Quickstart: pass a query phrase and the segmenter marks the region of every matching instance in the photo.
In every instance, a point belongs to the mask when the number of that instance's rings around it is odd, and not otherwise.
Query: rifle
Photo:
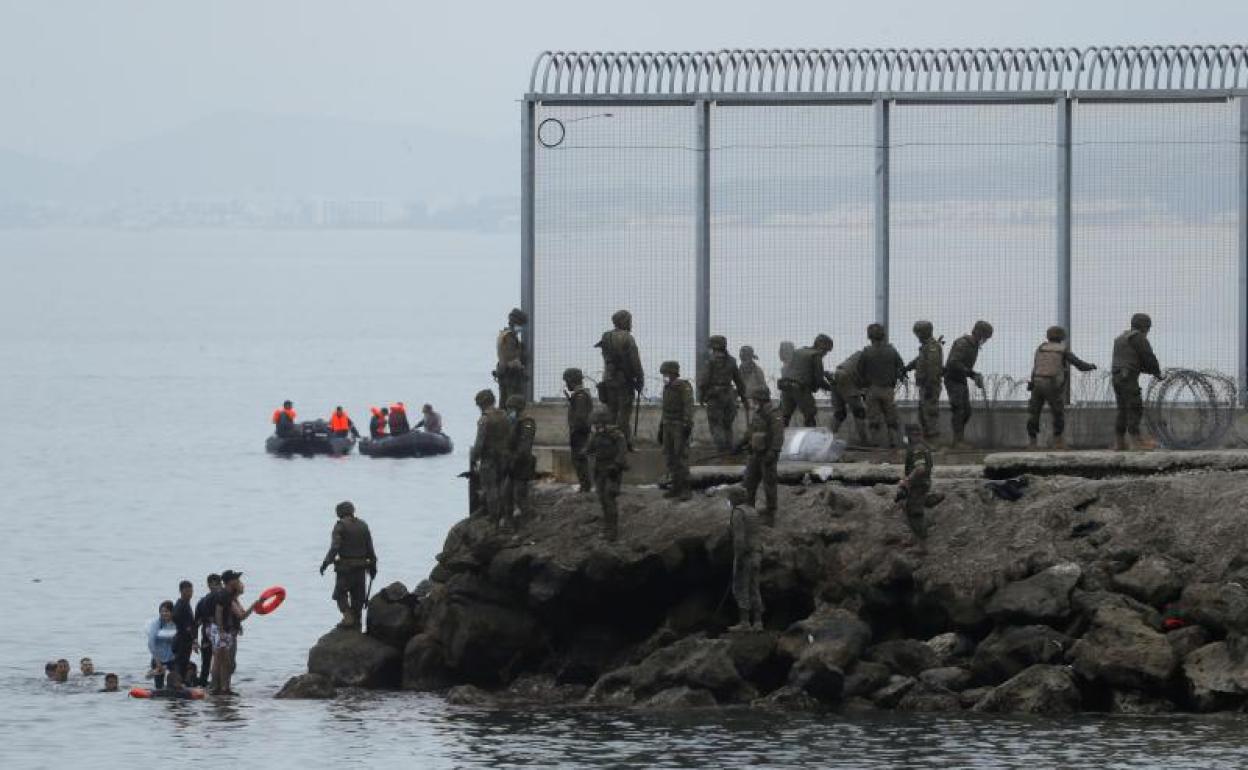
[[[632,449],[631,444],[631,438],[635,437],[637,433],[639,422],[639,416],[640,410],[642,389],[638,388],[635,392],[634,404],[633,427],[630,436],[630,450]]]
[[[478,472],[470,469],[457,475],[457,478],[465,478],[469,480],[469,516],[473,515],[480,505],[481,494],[479,476]]]

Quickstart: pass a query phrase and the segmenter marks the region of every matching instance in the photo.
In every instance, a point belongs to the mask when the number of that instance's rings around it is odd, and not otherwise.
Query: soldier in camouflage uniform
[[[913,332],[919,342],[919,353],[907,366],[907,370],[914,372],[919,404],[918,409],[919,421],[925,441],[933,441],[940,437],[939,416],[939,407],[941,394],[944,356],[943,347],[943,338],[935,338],[932,322],[925,320],[921,320],[914,323]]]
[[[874,323],[868,326],[867,333],[870,343],[862,352],[858,365],[858,379],[867,385],[867,415],[873,437],[883,425],[887,435],[888,448],[895,448],[900,430],[895,398],[897,384],[906,378],[905,364],[897,350],[888,342],[885,328],[882,324]]]
[[[1145,313],[1136,313],[1131,320],[1131,328],[1116,338],[1113,347],[1111,374],[1117,409],[1115,428],[1115,448],[1121,451],[1127,449],[1126,436],[1129,432],[1135,446],[1142,449],[1155,449],[1157,445],[1155,440],[1140,437],[1140,424],[1143,412],[1143,403],[1139,380],[1140,374],[1148,374],[1164,380],[1159,363],[1147,338],[1151,327],[1151,318]]]
[[[792,341],[781,341],[778,352],[781,365],[780,374],[777,380],[777,389],[780,393],[781,409],[783,413],[791,415],[797,407],[796,398],[790,395],[785,386],[795,378],[796,371],[794,359],[794,355],[796,348]]]
[[[931,480],[934,463],[931,451],[923,439],[920,426],[909,423],[906,427],[907,446],[904,468],[904,476],[900,482],[896,499],[903,503],[907,522],[915,535],[921,539],[926,538],[927,530],[925,516],[926,505],[931,486]]]
[[[1066,332],[1061,326],[1050,326],[1046,333],[1046,341],[1039,346],[1034,357],[1033,368],[1028,386],[1031,393],[1028,408],[1029,417],[1027,427],[1030,448],[1037,448],[1041,414],[1045,404],[1049,404],[1053,423],[1054,448],[1060,450],[1066,449],[1063,433],[1065,424],[1065,407],[1069,400],[1070,384],[1070,369],[1072,365],[1084,372],[1095,370],[1096,366],[1083,361],[1072,352],[1066,339]]]
[[[740,348],[739,355],[739,369],[745,388],[745,393],[748,394],[760,388],[768,388],[766,376],[764,372],[758,364],[753,346],[745,345]]]
[[[785,427],[782,417],[771,402],[770,395],[766,389],[760,389],[750,394],[755,406],[747,431],[746,442],[749,456],[744,475],[744,487],[750,506],[755,506],[759,484],[762,483],[766,504],[762,514],[764,522],[770,525],[774,524],[778,506],[777,491],[777,468],[779,456],[783,448]]]
[[[860,349],[852,354],[838,365],[831,376],[831,404],[834,412],[831,427],[834,434],[838,432],[851,412],[854,417],[858,444],[865,447],[869,442],[866,429],[867,414],[864,399],[864,385],[859,376],[859,364],[863,353]]]
[[[596,346],[600,348],[604,363],[603,377],[599,385],[599,397],[625,438],[631,452],[632,447],[631,421],[635,401],[644,387],[644,375],[636,342],[631,333],[631,314],[626,310],[620,310],[612,315],[613,329],[604,333]]]
[[[738,623],[730,631],[756,630],[761,629],[764,609],[759,586],[759,576],[761,556],[759,545],[759,517],[753,506],[749,503],[747,491],[739,486],[731,486],[726,493],[731,507],[730,520],[733,548],[732,592],[738,607]]]
[[[943,374],[945,387],[949,397],[953,438],[952,448],[966,448],[964,437],[965,427],[971,417],[972,409],[968,380],[973,381],[982,391],[984,387],[983,376],[974,370],[980,348],[993,335],[993,328],[988,322],[980,320],[975,323],[971,333],[958,338],[952,345]]]
[[[485,502],[485,514],[498,526],[501,522],[510,426],[507,415],[495,407],[494,394],[489,389],[478,392],[474,400],[481,412],[477,425],[476,439],[470,451],[470,463],[472,472],[476,475],[481,495]]]
[[[591,431],[590,419],[593,412],[594,402],[589,390],[584,386],[583,374],[579,368],[567,368],[563,374],[565,386],[565,396],[568,402],[567,423],[568,427],[571,459],[577,474],[581,493],[592,491],[592,479],[587,449]]]
[[[617,499],[620,494],[622,475],[627,468],[627,441],[607,410],[600,406],[594,412],[591,419],[593,431],[589,441],[588,451],[593,460],[594,482],[603,513],[604,537],[612,541],[618,538],[618,514]]]
[[[517,510],[521,518],[527,521],[532,518],[533,510],[531,495],[532,482],[535,476],[536,459],[532,452],[536,429],[534,418],[525,414],[526,399],[518,394],[510,397],[506,405],[510,426],[508,444],[507,478],[504,497],[504,525],[508,523]]]
[[[708,342],[709,355],[698,383],[698,403],[704,406],[708,425],[714,444],[720,452],[730,452],[734,446],[733,428],[737,412],[738,399],[744,404],[746,397],[745,386],[736,361],[728,352],[726,338],[720,335],[712,335]]]
[[[512,394],[525,396],[527,380],[524,345],[519,329],[527,324],[527,314],[517,308],[511,310],[508,316],[508,326],[499,332],[496,341],[497,363],[493,374],[499,385],[499,396],[498,403],[505,405]]]
[[[805,427],[815,427],[817,412],[814,395],[820,389],[831,390],[823,364],[824,357],[833,349],[833,341],[827,334],[818,334],[812,346],[795,349],[778,385],[783,395],[783,425],[788,426],[795,410],[801,410]]]
[[[686,501],[690,499],[688,452],[693,426],[694,397],[692,385],[686,380],[680,378],[679,362],[666,360],[660,367],[660,373],[665,380],[662,398],[659,442],[663,448],[664,456],[669,477],[669,487],[663,497]]]

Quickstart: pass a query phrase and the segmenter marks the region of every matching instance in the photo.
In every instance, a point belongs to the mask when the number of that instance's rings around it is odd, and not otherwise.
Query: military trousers
[[[1039,435],[1042,410],[1047,405],[1051,412],[1054,438],[1060,437],[1064,434],[1065,420],[1065,389],[1053,377],[1037,377],[1032,379],[1028,410],[1027,433],[1033,439]]]
[[[942,389],[941,382],[937,380],[933,383],[917,383],[919,399],[918,412],[919,422],[925,439],[934,439],[940,436],[939,416],[940,400]]]
[[[904,509],[908,525],[917,538],[925,538],[927,534],[927,523],[925,517],[926,502],[930,489],[930,483],[925,481],[911,484],[904,502]]]
[[[624,435],[629,447],[632,448],[632,419],[634,404],[637,394],[631,386],[623,382],[604,383],[603,393],[606,397],[605,405],[613,421]]]
[[[867,409],[869,427],[873,435],[877,433],[882,426],[887,430],[887,442],[891,445],[895,442],[895,434],[899,429],[899,422],[897,409],[895,401],[895,387],[871,385],[867,390]]]
[[[734,553],[732,580],[732,591],[739,610],[739,622],[761,622],[764,610],[759,583],[761,557],[756,547],[741,553]]]
[[[480,494],[484,499],[486,513],[491,522],[498,523],[503,511],[503,496],[506,477],[500,463],[494,460],[482,459],[479,464],[478,471]]]
[[[359,620],[365,604],[366,578],[367,570],[363,567],[353,567],[342,569],[336,567],[335,584],[332,599],[337,602],[339,609],[344,612],[350,610]]]
[[[506,408],[507,399],[512,395],[526,396],[526,389],[527,379],[523,369],[504,369],[497,372],[496,376],[498,381],[499,397],[498,405],[502,408]]]
[[[610,538],[618,536],[618,514],[617,499],[620,493],[622,472],[618,470],[600,471],[595,470],[594,482],[603,514],[604,533]]]
[[[831,394],[831,403],[833,410],[832,432],[838,431],[851,412],[855,419],[861,423],[866,420],[866,410],[862,391],[853,380],[853,375],[848,372],[838,370],[833,377],[833,383],[834,387]]]
[[[588,428],[576,428],[570,430],[569,434],[571,459],[582,491],[589,491],[593,485],[587,448],[591,432]]]
[[[966,379],[960,378],[958,379],[945,379],[945,385],[950,405],[952,430],[956,438],[962,436],[964,430],[972,415],[972,406],[969,385]]]
[[[1138,436],[1140,432],[1140,425],[1143,414],[1143,399],[1138,374],[1125,375],[1119,372],[1113,372],[1112,383],[1117,409],[1115,427],[1116,435],[1121,436],[1129,433],[1133,436]]]
[[[786,427],[790,424],[794,411],[801,411],[804,427],[815,427],[817,411],[813,393],[798,382],[790,380],[781,385],[782,418]]]
[[[743,480],[748,502],[751,506],[755,505],[760,484],[762,484],[766,505],[762,512],[773,519],[778,506],[777,494],[777,470],[779,451],[751,452],[746,466]]]
[[[670,480],[670,492],[682,494],[689,490],[689,466],[688,462],[689,440],[683,423],[666,421],[662,425],[662,443],[665,463]]]
[[[735,392],[731,387],[715,387],[708,390],[705,400],[705,409],[709,430],[715,447],[722,452],[730,451],[734,448],[733,427],[737,414],[738,404]]]
[[[517,513],[526,519],[532,519],[533,509],[531,497],[532,480],[528,478],[516,478],[508,477],[505,484],[503,500],[504,518],[510,518]]]

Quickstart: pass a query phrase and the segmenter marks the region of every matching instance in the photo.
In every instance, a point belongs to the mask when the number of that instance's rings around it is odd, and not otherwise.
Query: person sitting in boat
[[[408,433],[410,430],[409,422],[406,413],[404,403],[400,401],[392,405],[389,409],[389,423],[390,433],[397,436]]]
[[[332,435],[338,437],[345,437],[349,434],[354,438],[358,439],[359,435],[358,430],[349,416],[341,405],[335,407],[335,409],[330,418],[330,430]]]
[[[434,411],[431,405],[426,403],[422,408],[422,414],[423,418],[416,424],[415,428],[423,428],[426,432],[442,434],[442,420],[441,415]]]
[[[271,420],[275,427],[275,434],[280,437],[288,436],[293,434],[295,421],[297,415],[290,400],[283,401],[282,407],[274,411]]]
[[[384,438],[387,434],[387,418],[390,410],[385,407],[379,408],[371,407],[372,417],[369,425],[370,435],[373,440]]]

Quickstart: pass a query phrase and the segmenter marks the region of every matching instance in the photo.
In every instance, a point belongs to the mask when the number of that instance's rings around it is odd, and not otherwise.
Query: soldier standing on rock
[[[599,385],[600,399],[625,437],[629,449],[632,449],[631,419],[635,401],[639,396],[644,386],[644,375],[636,342],[631,332],[631,313],[626,310],[620,310],[612,315],[613,329],[604,333],[596,346],[600,348],[604,364],[603,378]]]
[[[895,447],[900,429],[895,397],[897,383],[905,379],[905,364],[897,350],[888,342],[885,327],[877,323],[868,325],[867,334],[870,344],[863,350],[858,366],[858,379],[867,385],[867,412],[871,433],[876,434],[882,425],[887,433],[887,446],[891,449]]]
[[[336,578],[332,597],[343,615],[338,628],[360,628],[366,601],[365,575],[375,577],[377,570],[377,560],[368,524],[356,517],[354,505],[348,500],[337,504],[336,511],[338,519],[332,531],[331,544],[320,568],[322,576],[330,565],[334,566]]]
[[[571,459],[580,484],[579,491],[585,493],[592,490],[592,480],[587,449],[591,431],[590,421],[594,406],[593,398],[583,382],[583,374],[579,368],[572,367],[564,370],[565,396],[568,402],[567,422],[568,426]]]
[[[728,352],[726,338],[720,334],[709,337],[709,354],[706,365],[698,384],[698,402],[704,406],[708,425],[714,444],[719,452],[730,452],[734,446],[733,428],[737,412],[738,399],[744,404],[746,400],[746,390],[737,362]]]
[[[603,513],[604,537],[613,542],[618,536],[618,509],[616,500],[620,493],[623,470],[627,470],[627,443],[624,435],[605,408],[600,406],[593,413],[592,420],[593,432],[589,441],[588,451],[593,460],[594,481]]]
[[[907,370],[913,371],[918,392],[918,404],[919,421],[925,441],[930,442],[940,437],[939,416],[939,407],[942,388],[943,362],[943,338],[935,338],[932,322],[925,320],[918,320],[913,327],[913,332],[920,344],[918,355],[907,365]]]
[[[504,514],[499,526],[507,526],[516,512],[525,522],[532,519],[533,509],[531,494],[532,482],[535,476],[536,459],[532,451],[536,432],[536,424],[533,418],[525,414],[526,399],[521,395],[515,394],[510,397],[506,405],[509,423],[507,477],[504,499]]]
[[[497,361],[494,376],[499,385],[498,403],[505,405],[512,395],[525,395],[527,380],[524,344],[519,330],[526,325],[528,320],[526,312],[514,307],[508,315],[508,326],[499,332],[496,343]]]
[[[1054,442],[1054,449],[1065,450],[1066,446],[1063,436],[1065,421],[1065,407],[1069,397],[1070,369],[1072,365],[1084,372],[1095,370],[1096,366],[1083,361],[1072,352],[1066,340],[1066,330],[1059,326],[1051,326],[1046,332],[1046,341],[1039,346],[1035,354],[1032,372],[1028,387],[1031,392],[1028,408],[1029,416],[1027,427],[1029,438],[1029,448],[1037,448],[1041,414],[1044,406],[1048,404],[1052,415]]]
[[[680,378],[679,362],[666,360],[660,367],[660,374],[666,379],[662,397],[661,416],[659,441],[662,447],[669,477],[669,488],[663,497],[688,501],[691,497],[689,479],[688,452],[693,425],[693,389],[689,381]]]
[[[506,479],[505,467],[510,426],[506,415],[495,407],[494,394],[489,389],[477,392],[474,400],[481,412],[477,425],[476,439],[470,451],[471,470],[475,472],[480,490],[485,503],[485,511],[491,521],[498,525],[501,521],[503,502],[503,485]]]
[[[906,428],[907,447],[904,468],[904,475],[900,482],[896,499],[903,503],[907,522],[914,534],[921,539],[925,538],[927,533],[926,522],[924,517],[927,498],[931,488],[931,477],[934,464],[933,457],[930,449],[923,439],[920,425],[908,424]]]
[[[752,346],[744,345],[739,349],[739,370],[747,395],[760,388],[768,388],[766,376],[764,372],[758,364],[756,355]]]
[[[1127,449],[1126,438],[1128,432],[1135,446],[1142,449],[1154,449],[1158,447],[1155,440],[1140,438],[1140,424],[1143,413],[1143,403],[1139,380],[1141,372],[1164,380],[1159,363],[1147,338],[1151,327],[1151,317],[1144,313],[1135,313],[1131,319],[1131,328],[1120,335],[1114,341],[1112,359],[1112,382],[1117,408],[1115,428],[1115,449],[1121,451]]]
[[[728,488],[727,496],[731,506],[730,519],[733,547],[732,591],[738,607],[738,623],[729,630],[734,631],[761,629],[764,608],[759,587],[760,554],[759,543],[759,516],[748,500],[749,493],[739,485]]]
[[[833,339],[825,334],[818,334],[812,346],[799,348],[794,351],[786,374],[782,375],[779,387],[783,395],[783,419],[785,426],[789,426],[794,410],[801,410],[805,427],[815,427],[817,411],[814,395],[820,389],[830,389],[823,364],[824,357],[833,349]]]
[[[951,410],[952,448],[965,448],[964,431],[972,413],[970,392],[967,383],[968,379],[973,381],[982,392],[984,388],[983,376],[974,370],[980,348],[993,334],[993,327],[987,321],[979,320],[974,325],[971,333],[958,338],[952,345],[943,375]]]
[[[749,457],[744,474],[744,490],[750,506],[755,506],[759,485],[762,484],[766,503],[762,517],[769,526],[774,525],[778,507],[777,474],[778,459],[783,447],[785,426],[782,417],[771,401],[769,391],[764,388],[750,394],[755,404],[755,410],[748,427],[746,441]]]
[[[866,422],[867,416],[864,404],[863,385],[859,375],[859,363],[862,357],[862,350],[855,352],[837,366],[831,377],[831,401],[833,412],[831,427],[834,434],[838,432],[849,415],[853,413],[859,445],[865,446],[869,443],[866,431]]]

